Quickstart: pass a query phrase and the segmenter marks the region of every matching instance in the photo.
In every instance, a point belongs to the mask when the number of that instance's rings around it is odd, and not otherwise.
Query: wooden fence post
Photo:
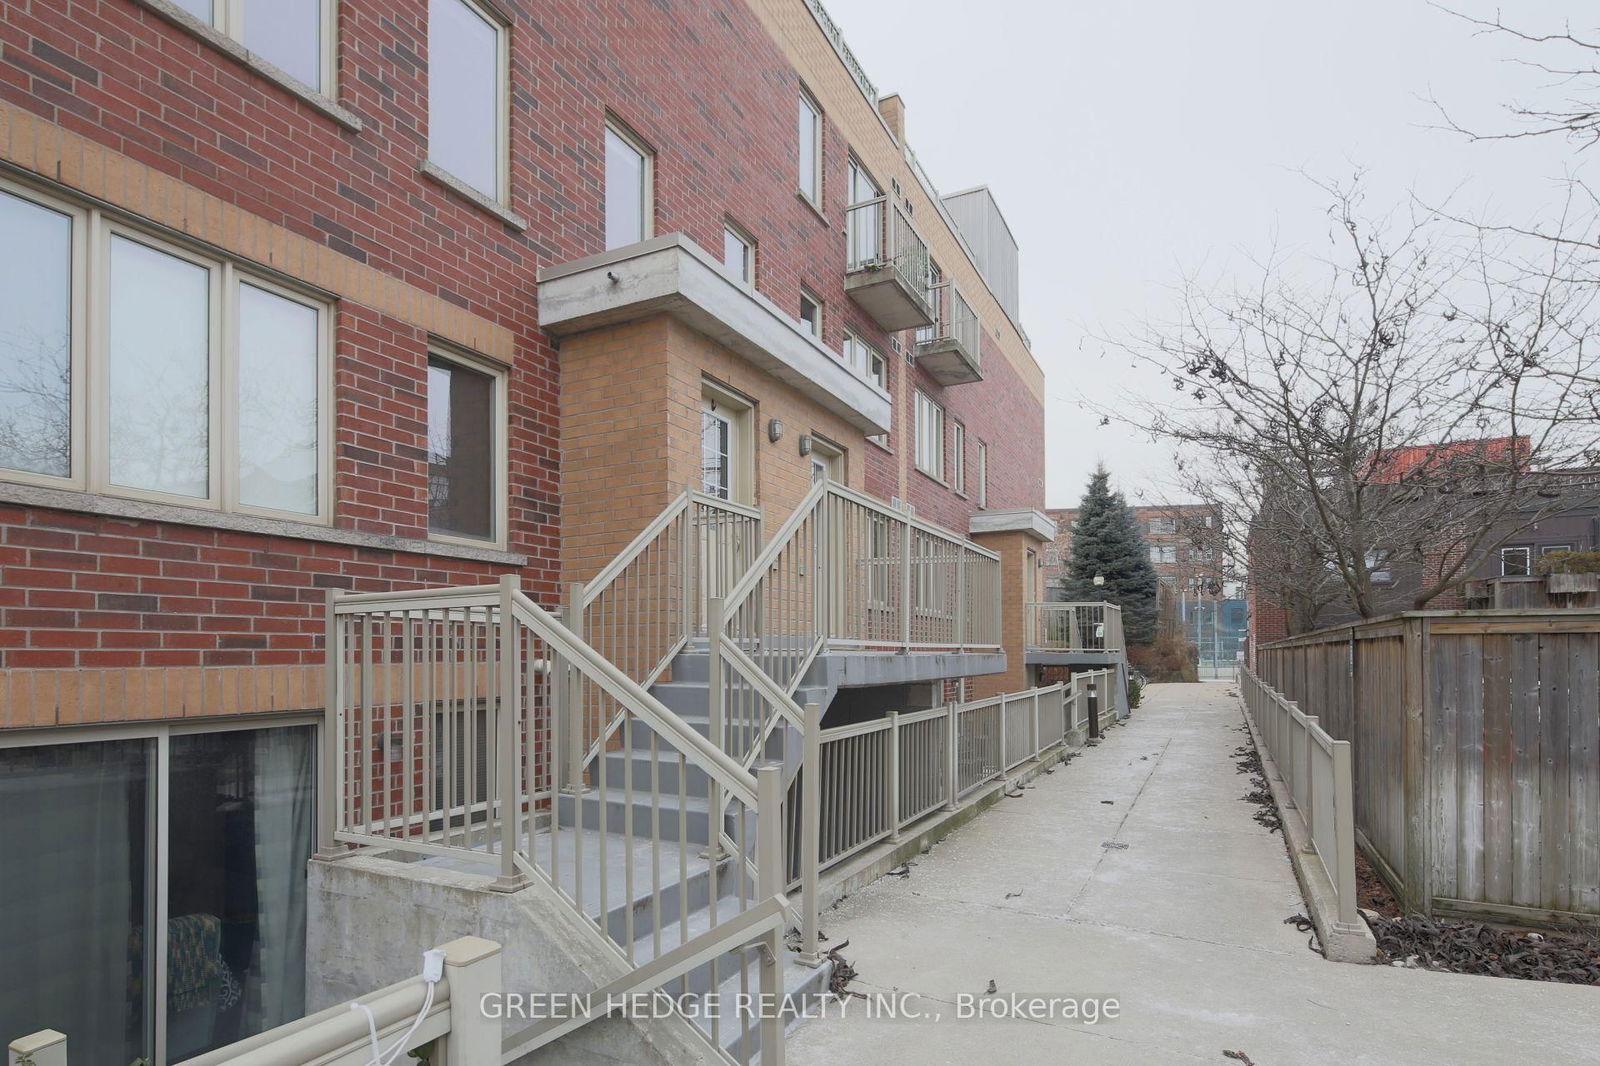
[[[1405,850],[1402,873],[1404,903],[1410,909],[1430,916],[1432,912],[1432,823],[1428,724],[1426,716],[1428,636],[1426,619],[1407,615],[1403,620],[1402,641],[1403,667],[1402,712],[1404,716],[1404,739],[1402,753],[1402,776],[1405,818]]]

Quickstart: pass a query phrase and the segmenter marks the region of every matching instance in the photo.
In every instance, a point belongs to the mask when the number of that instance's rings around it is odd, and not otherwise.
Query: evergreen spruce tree
[[[1122,607],[1125,639],[1129,645],[1147,645],[1155,640],[1157,620],[1157,576],[1149,557],[1149,550],[1133,513],[1121,493],[1109,488],[1109,472],[1102,466],[1095,471],[1077,511],[1066,584],[1069,601],[1107,601]],[[1094,585],[1096,574],[1104,577],[1104,585]]]

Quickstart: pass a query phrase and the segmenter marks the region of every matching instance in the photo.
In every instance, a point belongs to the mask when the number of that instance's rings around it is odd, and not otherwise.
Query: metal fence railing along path
[[[1252,722],[1293,799],[1294,810],[1282,812],[1287,817],[1298,817],[1304,824],[1313,848],[1337,900],[1337,922],[1352,927],[1358,926],[1354,808],[1350,742],[1334,740],[1320,725],[1317,717],[1304,714],[1299,707],[1262,682],[1254,672],[1245,667],[1240,674],[1241,693]]]

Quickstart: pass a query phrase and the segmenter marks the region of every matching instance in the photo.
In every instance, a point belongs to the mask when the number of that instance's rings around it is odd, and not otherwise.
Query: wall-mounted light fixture
[[[774,418],[769,420],[768,427],[768,433],[769,441],[776,443],[780,441],[784,434],[785,428],[781,420]]]
[[[812,436],[808,434],[804,434],[799,437],[798,444],[798,448],[800,456],[807,456],[812,453],[814,444]]]

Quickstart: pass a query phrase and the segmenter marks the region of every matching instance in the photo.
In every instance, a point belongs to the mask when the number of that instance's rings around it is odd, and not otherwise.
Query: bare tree
[[[1408,606],[1421,607],[1467,580],[1478,565],[1518,530],[1572,504],[1569,496],[1539,506],[1539,489],[1551,471],[1593,464],[1592,400],[1575,374],[1590,373],[1588,319],[1596,290],[1565,282],[1557,269],[1534,284],[1486,234],[1463,234],[1437,214],[1370,222],[1362,217],[1357,186],[1328,187],[1333,254],[1318,264],[1266,262],[1250,287],[1219,293],[1192,281],[1183,293],[1181,318],[1118,346],[1167,375],[1171,396],[1134,398],[1105,415],[1151,429],[1175,443],[1185,491],[1224,510],[1239,555],[1247,556],[1257,588],[1272,588],[1309,626],[1324,608],[1338,603],[1364,618],[1391,610],[1396,571],[1410,574]]]
[[[1458,123],[1444,104],[1434,101],[1448,127],[1475,140],[1507,140],[1557,136],[1575,141],[1580,151],[1600,141],[1600,27],[1592,32],[1575,32],[1569,21],[1559,29],[1542,31],[1505,21],[1498,9],[1492,18],[1478,17],[1436,2],[1435,7],[1478,28],[1479,34],[1496,36],[1520,45],[1532,45],[1548,59],[1514,57],[1512,61],[1551,76],[1552,90],[1563,94],[1559,100],[1545,103],[1509,102],[1506,106],[1516,128],[1499,131],[1474,130]]]

